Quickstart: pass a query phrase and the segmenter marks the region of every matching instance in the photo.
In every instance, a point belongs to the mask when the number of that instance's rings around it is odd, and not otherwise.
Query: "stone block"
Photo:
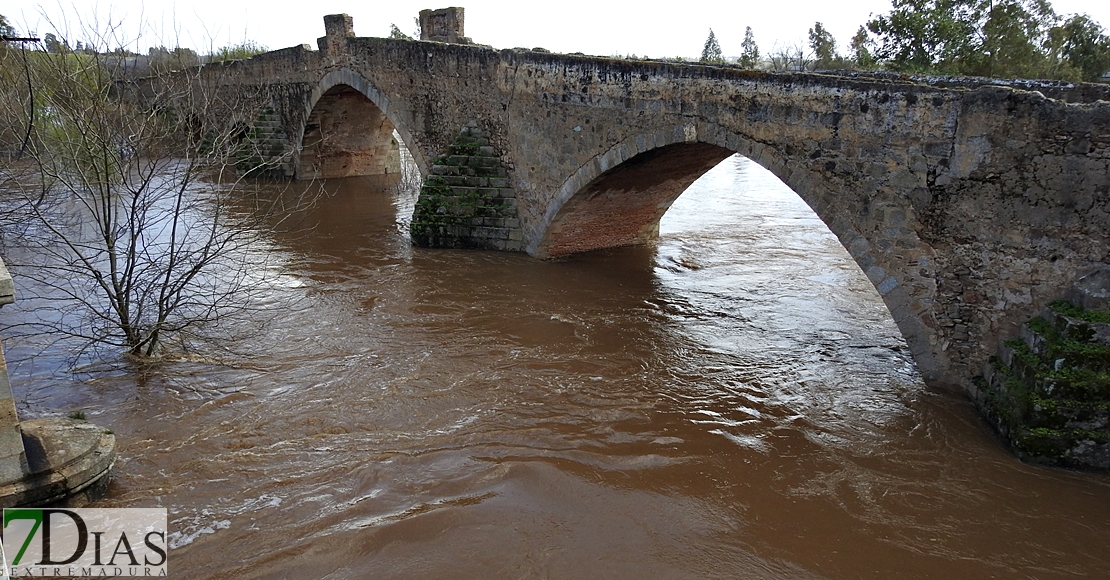
[[[898,287],[898,279],[893,276],[888,276],[874,288],[879,292],[879,296],[885,296]]]
[[[0,429],[0,456],[6,457],[19,454],[24,452],[22,436],[20,428],[14,426]]]
[[[473,236],[494,240],[501,240],[509,238],[509,231],[504,228],[479,227],[474,229]]]
[[[7,391],[8,395],[0,399],[0,429],[4,429],[18,426],[19,422],[15,404],[13,399],[10,395],[10,387],[0,386],[0,392]],[[0,370],[6,374],[6,370]],[[2,453],[3,449],[0,449],[0,453]],[[4,383],[8,382],[5,379]]]
[[[467,164],[472,167],[489,168],[493,168],[500,167],[500,159],[496,157],[482,157],[474,156],[469,158]]]
[[[451,7],[437,10],[421,10],[418,19],[420,27],[420,40],[450,43],[469,43],[464,34],[464,7]]]

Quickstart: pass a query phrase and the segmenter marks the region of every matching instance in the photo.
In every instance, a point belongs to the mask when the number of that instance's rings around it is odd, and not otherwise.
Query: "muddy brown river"
[[[842,247],[796,195],[752,162],[734,156],[695,183],[665,216],[656,245],[603,251],[545,263],[517,253],[413,249],[406,235],[413,199],[352,179],[329,182],[333,193],[311,217],[312,232],[275,238],[267,251],[281,267],[267,269],[272,321],[236,340],[145,372],[89,367],[69,374],[65,342],[41,353],[17,336],[4,336],[14,391],[22,418],[82,411],[117,434],[119,458],[104,507],[168,507],[171,532],[170,575],[181,578],[529,578],[1034,579],[1110,577],[1110,477],[1025,465],[1008,454],[963,396],[925,388],[882,301]],[[27,315],[18,302],[0,313],[9,323]]]

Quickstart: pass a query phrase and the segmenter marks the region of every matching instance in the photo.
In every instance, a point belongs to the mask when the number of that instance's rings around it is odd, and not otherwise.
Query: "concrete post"
[[[115,460],[115,438],[111,433],[83,420],[55,417],[19,421],[4,358],[0,347],[0,508],[55,505],[62,507],[81,507],[105,494],[110,478],[110,472]],[[8,271],[0,259],[0,306],[14,302],[14,284]]]
[[[0,485],[20,480],[27,473],[27,461],[19,422],[1,345],[0,346]],[[0,306],[14,302],[14,286],[11,276],[0,259]]]

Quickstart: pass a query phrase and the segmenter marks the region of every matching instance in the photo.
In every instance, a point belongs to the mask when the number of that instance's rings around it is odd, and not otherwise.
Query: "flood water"
[[[664,217],[659,243],[544,262],[520,254],[411,248],[406,234],[413,198],[371,188],[358,179],[332,181],[307,234],[275,238],[271,251],[283,265],[272,293],[274,319],[251,337],[147,372],[65,372],[65,343],[35,357],[19,336],[4,336],[13,387],[22,418],[82,411],[117,435],[119,458],[104,507],[168,507],[171,527],[170,575],[195,578],[969,578],[1110,578],[1110,477],[1024,465],[1008,454],[963,396],[925,388],[881,299],[830,233],[794,193],[746,158],[733,157],[696,182]],[[8,323],[25,315],[18,302],[0,312]]]

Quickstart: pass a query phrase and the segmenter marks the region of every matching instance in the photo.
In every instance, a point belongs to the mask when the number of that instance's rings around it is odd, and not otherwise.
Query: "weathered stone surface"
[[[4,354],[0,347],[0,485],[19,480],[27,473],[27,464],[18,417],[9,379]],[[14,302],[14,283],[2,260],[0,260],[0,306]]]
[[[499,176],[513,189],[522,249],[539,257],[647,239],[655,232],[658,217],[681,188],[724,155],[737,151],[772,171],[800,195],[840,239],[863,270],[885,273],[873,279],[929,384],[969,388],[1003,338],[1016,335],[1021,323],[1061,296],[1080,275],[1110,261],[1110,89],[1093,85],[1023,82],[994,86],[985,81],[876,75],[773,74],[716,66],[561,55],[467,45],[353,37],[341,27],[318,53],[299,46],[212,69],[233,76],[227,89],[254,94],[279,113],[291,141],[286,150],[301,167],[308,121],[328,90],[345,85],[365,97],[399,133],[425,176],[436,158],[457,153],[448,148],[466,127],[474,127],[500,157]],[[666,181],[652,182],[654,167],[646,158],[674,165]]]
[[[1006,342],[983,381],[979,382],[974,398],[982,413],[1023,459],[1045,464],[1110,471],[1110,339],[1110,333],[1101,336],[1110,324],[1110,312],[1092,311],[1060,300],[1023,326],[1020,337]]]
[[[317,102],[306,123],[297,174],[298,179],[323,179],[341,177],[371,175],[391,175],[400,178],[400,158],[399,145],[393,138],[393,126],[381,110],[365,96],[349,86],[338,85],[325,92]]]
[[[115,460],[115,437],[89,422],[60,418],[26,420],[21,424],[29,474],[17,481],[0,486],[0,507],[37,506],[59,504],[78,507],[103,495],[109,482],[110,472]]]
[[[1074,287],[1066,294],[1065,299],[1085,309],[1093,310],[1110,311],[1110,267],[1103,267],[1085,274],[1077,279]]]
[[[414,212],[410,233],[414,244],[433,247],[494,249],[504,251],[521,251],[521,220],[502,217],[517,215],[515,191],[511,187],[496,188],[486,187],[493,176],[504,172],[500,158],[483,131],[475,126],[469,125],[462,129],[453,143],[447,147],[448,154],[434,160],[430,173],[423,186]]]
[[[438,10],[423,10],[419,12],[420,40],[450,43],[468,43],[469,39],[464,36],[464,8],[458,7],[452,7]]]

